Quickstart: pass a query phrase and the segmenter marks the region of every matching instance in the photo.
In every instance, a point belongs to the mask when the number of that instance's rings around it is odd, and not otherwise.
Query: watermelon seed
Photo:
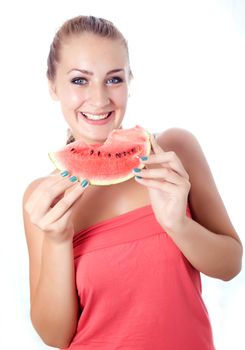
[[[94,152],[94,150],[91,150],[90,153],[91,156]]]
[[[98,151],[98,155],[99,157],[101,152],[99,151]]]
[[[111,157],[111,154],[109,152],[108,157]]]

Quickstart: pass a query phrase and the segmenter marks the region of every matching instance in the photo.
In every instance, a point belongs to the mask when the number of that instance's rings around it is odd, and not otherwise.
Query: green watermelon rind
[[[114,179],[106,180],[98,180],[86,179],[89,181],[90,185],[95,185],[104,186],[116,184],[121,183],[130,179],[134,177],[135,175],[132,170],[129,174],[123,177],[119,177]],[[48,155],[50,159],[55,166],[59,171],[61,171],[65,170],[62,165],[55,157],[54,152],[49,152]],[[148,156],[150,153],[151,149],[150,136],[151,136],[150,132],[145,129],[144,128],[144,132],[146,133],[146,143],[147,141],[146,147],[146,151],[144,155],[144,156]],[[139,159],[139,161],[137,165],[137,167],[141,169],[144,168],[145,164],[141,163]],[[79,178],[79,181],[85,180],[83,178]]]

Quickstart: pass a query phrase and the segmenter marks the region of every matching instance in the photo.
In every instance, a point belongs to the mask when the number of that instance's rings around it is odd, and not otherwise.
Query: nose
[[[110,104],[110,100],[108,92],[105,86],[94,86],[90,89],[88,98],[89,102],[90,105],[97,108],[101,108]]]

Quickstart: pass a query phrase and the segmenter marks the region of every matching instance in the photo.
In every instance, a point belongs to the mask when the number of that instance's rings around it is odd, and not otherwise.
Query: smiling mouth
[[[99,115],[87,113],[81,112],[81,113],[86,119],[93,120],[103,120],[109,118],[112,113],[113,112],[111,112],[104,114],[97,114]]]

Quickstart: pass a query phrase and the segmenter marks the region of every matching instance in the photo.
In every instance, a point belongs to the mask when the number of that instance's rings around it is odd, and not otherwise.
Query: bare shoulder
[[[177,154],[185,164],[184,165],[188,167],[188,160],[192,159],[193,153],[197,155],[198,151],[200,155],[204,155],[203,154],[202,150],[198,141],[194,134],[187,130],[180,128],[172,128],[158,134],[157,140],[161,147],[166,151],[173,151],[177,153]]]
[[[172,128],[160,133],[157,139],[158,144],[166,151],[174,151],[181,161],[189,176],[191,187],[188,200],[193,219],[208,229],[216,233],[221,234],[229,235],[239,240],[239,238],[232,224],[216,184],[207,160],[197,139],[192,133],[184,129],[176,128]]]
[[[185,129],[181,128],[171,128],[166,130],[165,130],[162,132],[157,134],[159,139],[165,139],[166,141],[170,141],[174,140],[177,141],[185,140],[187,138],[191,138],[195,136],[189,131]]]

